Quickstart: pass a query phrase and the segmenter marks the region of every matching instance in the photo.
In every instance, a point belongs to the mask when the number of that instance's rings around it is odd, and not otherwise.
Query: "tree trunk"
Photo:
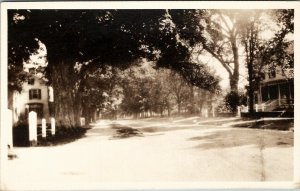
[[[191,114],[194,114],[195,112],[195,105],[194,101],[195,103],[194,98],[194,87],[192,86],[190,86],[190,97],[191,109],[190,113],[191,111]]]
[[[80,126],[80,117],[82,117],[82,105],[81,96],[79,96],[75,98],[74,112],[75,118],[75,124],[76,126]],[[77,93],[80,94],[80,92]]]
[[[236,92],[237,94],[238,90],[238,77],[236,75],[232,75],[229,77],[230,83],[230,89],[232,92]]]
[[[171,102],[167,101],[167,105],[168,117],[172,116],[171,115],[171,112],[170,103]]]
[[[181,112],[181,104],[182,103],[178,102],[178,114],[182,113]]]
[[[236,92],[237,94],[238,90],[239,74],[239,60],[238,49],[236,44],[236,40],[237,39],[233,38],[232,37],[231,42],[232,49],[234,61],[234,67],[232,75],[230,77],[230,85],[231,91]]]
[[[8,109],[13,110],[13,105],[14,99],[13,101],[14,90],[12,90],[8,88]]]
[[[57,63],[53,63],[49,62],[50,73],[51,81],[54,91],[55,115],[56,120],[58,124],[58,126],[73,127],[79,124],[80,111],[78,113],[78,108],[81,103],[75,100],[76,95],[77,91],[74,89],[76,80],[76,77],[74,73],[73,68],[74,61],[70,60],[66,60],[62,61],[58,61]]]
[[[249,56],[247,66],[248,64],[248,69],[249,83],[249,87],[248,91],[249,97],[249,113],[253,114],[254,112],[254,94],[253,73],[254,73],[253,70],[254,54],[254,36],[253,25],[251,25],[250,35],[249,44]]]

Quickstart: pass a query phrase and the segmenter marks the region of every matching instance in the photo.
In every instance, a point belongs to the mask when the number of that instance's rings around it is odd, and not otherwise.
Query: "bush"
[[[234,92],[232,91],[226,95],[225,98],[225,104],[228,109],[232,112],[236,112],[237,111],[237,107],[239,104],[239,96],[237,92]]]
[[[52,136],[51,133],[49,137],[48,133],[45,139],[40,136],[42,135],[38,136],[38,145],[44,146],[48,146],[62,144],[68,143],[76,140],[84,136],[86,132],[87,129],[86,128],[78,127],[74,127],[68,128],[61,126],[63,127],[57,127],[57,130],[55,136]]]
[[[21,124],[13,128],[13,145],[16,146],[29,146],[29,130],[28,125],[25,124]]]
[[[233,112],[237,112],[237,106],[243,105],[247,105],[247,97],[243,94],[231,91],[231,92],[226,95],[224,99],[224,104],[223,108],[225,107],[228,111]]]
[[[51,132],[50,125],[48,125],[47,130],[47,134],[46,138],[42,138],[41,131],[41,127],[39,126],[37,130],[38,135],[37,138],[37,145],[42,146],[48,146],[62,144],[68,143],[76,140],[84,136],[87,130],[87,128],[78,127],[74,127],[68,128],[61,126],[56,127],[56,132],[54,136],[51,135]],[[14,146],[28,146],[30,145],[29,140],[29,129],[28,125],[17,125],[19,126],[13,128],[13,142]]]

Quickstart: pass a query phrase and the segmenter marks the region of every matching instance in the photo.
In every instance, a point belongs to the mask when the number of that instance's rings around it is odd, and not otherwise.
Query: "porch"
[[[292,80],[279,80],[265,83],[261,83],[258,90],[255,95],[255,108],[256,112],[263,112],[278,111],[289,110],[293,111],[294,107],[294,81]]]

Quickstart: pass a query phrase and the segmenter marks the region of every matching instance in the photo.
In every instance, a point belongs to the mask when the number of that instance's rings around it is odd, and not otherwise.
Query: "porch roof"
[[[272,81],[261,82],[260,85],[261,86],[263,87],[264,86],[276,85],[281,84],[289,83],[294,82],[294,79],[280,79]]]

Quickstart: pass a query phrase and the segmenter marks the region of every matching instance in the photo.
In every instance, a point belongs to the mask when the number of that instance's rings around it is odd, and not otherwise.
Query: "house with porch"
[[[265,75],[264,79],[260,82],[259,87],[255,93],[255,107],[256,111],[262,111],[266,112],[277,111],[293,111],[294,107],[294,68],[286,68],[284,69],[280,66],[272,67],[266,66],[265,70]]]

